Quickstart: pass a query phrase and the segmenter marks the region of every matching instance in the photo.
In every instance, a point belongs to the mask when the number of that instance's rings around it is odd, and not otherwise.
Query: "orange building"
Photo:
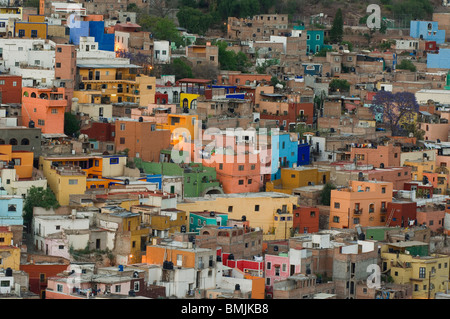
[[[192,141],[198,136],[198,129],[197,125],[198,119],[198,115],[182,114],[169,114],[167,118],[167,122],[160,124],[156,124],[156,129],[166,130],[170,130],[171,134],[170,143],[173,145],[177,144],[181,141],[187,142]],[[116,132],[117,135],[117,129]]]
[[[4,162],[3,167],[7,167],[10,162],[14,162],[14,168],[19,179],[27,179],[32,178],[33,164],[34,155],[33,152],[23,151],[12,151],[12,145],[0,145],[0,162]]]
[[[148,162],[159,162],[161,150],[170,148],[170,141],[171,131],[166,129],[160,130],[156,130],[157,124],[154,122],[147,122],[135,120],[117,120],[115,123],[115,148],[117,152],[128,149],[128,156],[132,158],[136,157]]]
[[[392,201],[393,188],[393,184],[389,182],[369,181],[350,181],[349,187],[333,190],[331,191],[330,212],[330,217],[329,224],[330,228],[354,228],[356,224],[365,227],[382,226],[386,226],[386,219],[390,216],[387,213],[387,204]]]
[[[26,124],[33,120],[35,127],[41,128],[42,134],[64,134],[64,115],[67,104],[67,100],[65,98],[65,88],[44,88],[22,87],[22,122]]]
[[[400,159],[401,147],[390,144],[385,145],[371,146],[368,144],[359,144],[351,147],[350,158],[353,162],[355,159],[358,164],[367,165],[372,165],[377,168],[392,167],[400,167]]]
[[[204,166],[213,167],[216,169],[216,175],[221,184],[225,194],[234,193],[238,193],[257,192],[261,191],[262,177],[260,166],[261,164],[258,155],[240,154],[235,155],[224,155],[220,160],[208,161],[203,161]],[[218,155],[215,158],[222,156]]]

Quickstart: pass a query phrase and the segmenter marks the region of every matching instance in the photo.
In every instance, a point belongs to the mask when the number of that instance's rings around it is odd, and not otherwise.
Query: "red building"
[[[307,124],[313,124],[314,110],[314,103],[288,103],[288,109],[287,113],[272,114],[268,113],[261,112],[260,119],[278,120],[279,125],[284,127],[285,130],[287,130],[290,124],[294,124],[298,122],[304,122]]]
[[[157,92],[155,94],[155,104],[168,104],[168,94]]]
[[[319,231],[319,209],[314,207],[305,206],[301,206],[294,209],[293,214],[294,214],[293,221],[293,226],[295,230],[299,233],[314,233]]]
[[[115,124],[113,123],[91,122],[89,126],[85,127],[80,130],[81,133],[84,134],[88,135],[88,137],[102,142],[114,142],[115,134]]]
[[[404,227],[408,227],[409,221],[416,220],[417,208],[417,203],[415,202],[403,201],[405,202],[388,202],[384,217],[386,222],[386,226],[394,227],[397,226]]]
[[[21,100],[22,94],[22,77],[14,75],[0,75],[0,90],[1,94],[0,102],[4,104],[15,103],[21,104]]]
[[[26,272],[29,277],[29,290],[34,293],[40,295],[41,299],[45,299],[45,291],[47,287],[47,278],[55,276],[60,273],[68,269],[70,261],[66,259],[61,257],[50,256],[28,255],[28,263],[20,265],[20,270]]]

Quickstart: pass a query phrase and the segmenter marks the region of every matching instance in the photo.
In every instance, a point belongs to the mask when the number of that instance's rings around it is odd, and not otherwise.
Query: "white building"
[[[9,74],[23,76],[22,86],[25,86],[31,80],[34,86],[40,86],[49,87],[53,86],[53,81],[55,77],[55,50],[56,44],[52,41],[41,39],[16,39],[18,38],[4,39],[0,39],[0,52],[3,59],[0,62],[0,72]]]
[[[158,40],[154,41],[154,62],[157,63],[161,63],[165,64],[170,63],[171,57],[170,42],[165,40]]]
[[[396,40],[395,48],[398,50],[418,50],[419,42],[418,40],[405,40],[401,39],[403,40]]]
[[[37,250],[40,250],[46,252],[45,242],[48,236],[67,230],[88,230],[90,225],[90,219],[85,217],[84,215],[78,215],[75,210],[71,215],[48,215],[36,216],[34,217],[32,226],[34,237],[34,242]],[[76,249],[84,249],[89,242],[72,242],[67,244],[72,246]]]
[[[20,180],[16,173],[16,169],[8,169],[4,168],[0,170],[1,186],[6,190],[9,195],[19,195],[23,197],[27,195],[28,191],[32,186],[37,187],[41,187],[46,190],[47,186],[47,180],[44,178],[40,178],[29,180]]]

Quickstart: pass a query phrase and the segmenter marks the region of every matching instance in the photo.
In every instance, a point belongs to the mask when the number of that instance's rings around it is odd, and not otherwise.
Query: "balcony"
[[[361,209],[363,208],[355,208],[353,212],[354,215],[361,215],[363,210]]]
[[[386,214],[387,210],[387,208],[381,208],[380,210],[380,214]]]

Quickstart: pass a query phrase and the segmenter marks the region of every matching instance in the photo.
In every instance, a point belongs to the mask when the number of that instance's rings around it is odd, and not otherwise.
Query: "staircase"
[[[386,222],[386,226],[388,227],[389,226],[394,214],[395,210],[396,209],[392,209],[388,218]]]

